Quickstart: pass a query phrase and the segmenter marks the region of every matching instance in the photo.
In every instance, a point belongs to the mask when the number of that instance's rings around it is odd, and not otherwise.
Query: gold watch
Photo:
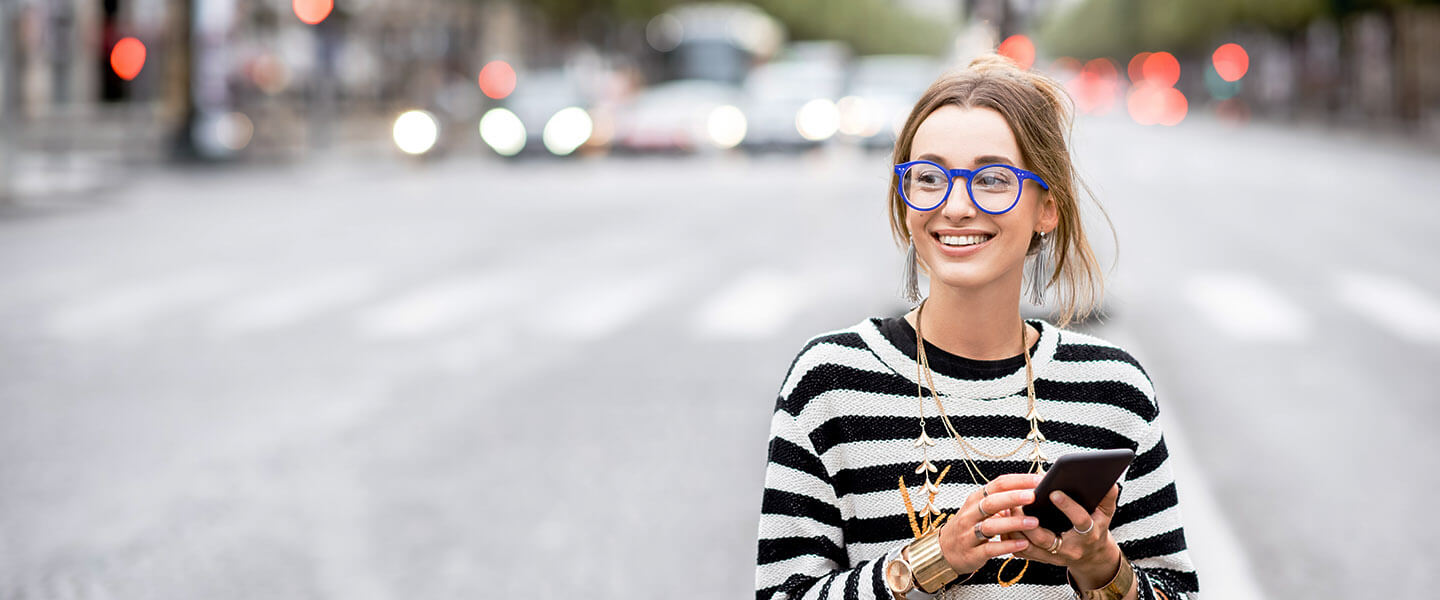
[[[1112,580],[1102,587],[1094,590],[1081,590],[1067,571],[1067,580],[1080,600],[1120,600],[1135,586],[1136,576],[1131,564],[1122,553],[1120,557],[1120,566]]]
[[[944,558],[939,542],[939,529],[937,528],[921,537],[904,548],[900,556],[885,566],[885,577],[887,588],[899,598],[935,594],[943,587],[958,578],[958,574]]]

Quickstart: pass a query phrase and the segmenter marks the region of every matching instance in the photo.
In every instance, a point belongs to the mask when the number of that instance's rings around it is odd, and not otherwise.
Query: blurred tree
[[[768,12],[784,24],[792,40],[838,40],[848,43],[857,54],[896,53],[915,53],[936,54],[943,51],[950,37],[952,24],[940,19],[927,19],[886,0],[754,0],[749,2]],[[683,2],[679,0],[530,0],[529,5],[546,16],[552,27],[563,36],[572,35],[588,19],[598,14],[643,22]]]
[[[1266,0],[1262,2],[1243,0],[1168,0],[1164,2],[1145,2],[1138,0],[1080,0],[1047,16],[1040,30],[1040,38],[1051,52],[1063,55],[1124,57],[1143,50],[1165,49],[1177,52],[1204,51],[1216,36],[1242,26],[1256,26],[1283,33],[1298,31],[1316,19],[1337,19],[1361,12],[1392,10],[1405,5],[1434,4],[1437,0]]]

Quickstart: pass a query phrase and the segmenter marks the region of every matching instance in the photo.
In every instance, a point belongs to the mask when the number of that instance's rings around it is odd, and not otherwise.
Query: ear
[[[1037,231],[1053,232],[1058,225],[1059,216],[1058,213],[1058,205],[1049,191],[1044,191],[1040,199],[1041,207],[1039,219],[1037,223]]]

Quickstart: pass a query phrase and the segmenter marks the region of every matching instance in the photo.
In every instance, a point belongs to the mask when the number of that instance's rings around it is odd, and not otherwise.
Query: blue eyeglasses
[[[1048,191],[1050,186],[1039,176],[1029,171],[1005,164],[991,164],[975,170],[959,169],[946,169],[935,162],[920,160],[895,165],[894,170],[901,183],[899,187],[902,198],[911,208],[920,211],[929,211],[938,207],[949,198],[955,177],[964,178],[966,191],[974,205],[980,210],[989,214],[1003,214],[1012,209],[1018,202],[1025,180],[1032,180]]]

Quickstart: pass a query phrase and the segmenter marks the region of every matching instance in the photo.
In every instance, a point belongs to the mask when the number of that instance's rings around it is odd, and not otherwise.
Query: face
[[[1034,181],[1024,181],[1019,201],[1010,211],[997,215],[986,213],[976,208],[965,191],[963,178],[956,178],[948,199],[936,209],[921,212],[906,206],[906,222],[915,241],[918,259],[928,268],[932,284],[977,291],[992,286],[1013,286],[1018,295],[1025,257],[1034,232],[1052,232],[1058,221],[1058,214],[1049,194]],[[913,138],[909,160],[928,160],[949,169],[977,169],[987,164],[1004,163],[1029,171],[1029,166],[1021,162],[1018,145],[1007,123],[998,112],[987,108],[966,108],[947,104],[934,111],[919,126]],[[961,236],[961,245],[946,245],[941,242],[940,235]]]

